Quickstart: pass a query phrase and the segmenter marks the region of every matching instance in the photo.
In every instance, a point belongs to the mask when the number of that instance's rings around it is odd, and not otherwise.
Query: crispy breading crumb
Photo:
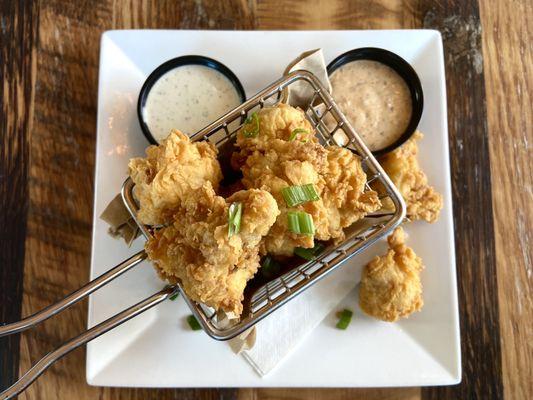
[[[191,192],[200,188],[208,181],[216,190],[222,178],[222,173],[217,158],[217,152],[212,144],[205,142],[190,142],[189,137],[174,129],[169,135],[159,146],[149,146],[146,150],[146,158],[132,158],[129,163],[129,174],[135,184],[134,193],[139,203],[138,219],[146,225],[155,225],[164,224],[171,221],[174,210],[181,202],[184,196]]]
[[[401,318],[407,317],[415,311],[420,311],[423,306],[422,288],[420,273],[424,267],[421,258],[417,256],[411,248],[405,245],[405,235],[403,229],[399,226],[388,238],[389,249],[385,255],[376,257],[364,268],[359,290],[359,303],[362,310],[367,314],[380,320],[393,322]]]
[[[442,195],[435,191],[433,187],[429,186],[426,174],[422,171],[417,158],[418,148],[417,141],[423,137],[422,133],[417,131],[407,142],[397,149],[383,156],[379,161],[381,165],[394,184],[399,190],[403,197],[407,205],[407,214],[410,219],[415,220],[424,220],[431,223],[436,221],[443,206],[443,200]],[[389,206],[385,201],[384,206]]]
[[[312,248],[315,240],[342,240],[344,236],[344,229],[381,207],[377,192],[370,190],[365,191],[366,176],[358,156],[346,148],[335,146],[324,147],[319,143],[314,131],[302,110],[282,104],[275,107],[262,109],[258,114],[260,124],[259,135],[250,139],[239,133],[237,137],[237,145],[240,150],[234,161],[243,173],[243,184],[248,188],[261,188],[270,192],[277,201],[281,214],[264,241],[265,251],[278,256],[292,256],[295,247]],[[288,208],[281,193],[282,189],[290,186],[312,184],[321,199]],[[293,210],[304,211],[311,215],[316,231],[314,236],[294,234],[288,230],[287,213]],[[296,129],[304,132],[291,140],[291,132]]]
[[[194,300],[235,315],[241,315],[243,294],[247,281],[252,278],[259,268],[259,245],[262,238],[269,230],[279,213],[276,202],[268,192],[255,189],[237,192],[226,200],[216,195],[209,181],[199,190],[189,196],[183,197],[181,206],[177,210],[172,224],[159,230],[147,242],[145,247],[149,257],[154,263],[163,278],[171,282],[179,280],[188,296]],[[229,237],[228,232],[228,207],[233,202],[239,202],[243,205],[239,232]]]

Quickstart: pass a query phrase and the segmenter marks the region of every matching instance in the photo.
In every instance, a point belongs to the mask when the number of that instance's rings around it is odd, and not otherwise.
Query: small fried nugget
[[[367,314],[373,317],[384,321],[393,322],[403,317],[407,317],[415,311],[420,311],[423,306],[422,288],[420,273],[424,267],[421,258],[416,255],[413,250],[405,245],[405,235],[403,229],[399,226],[388,239],[390,250],[383,256],[376,256],[364,269],[360,284],[359,303],[362,310]]]
[[[212,144],[205,142],[191,142],[189,137],[174,129],[167,138],[158,146],[149,146],[146,150],[146,158],[132,158],[129,163],[129,174],[135,184],[134,194],[139,203],[138,217],[142,223],[149,225],[157,225],[164,224],[170,221],[175,210],[180,204],[185,195],[204,186],[208,181],[216,191],[222,178],[222,174],[217,157],[217,152]]]
[[[304,204],[289,208],[282,195],[282,189],[292,185],[314,184],[318,191],[321,184],[320,171],[325,170],[327,162],[327,153],[323,147],[310,141],[305,143],[298,141],[291,142],[273,139],[269,147],[261,151],[257,150],[250,154],[242,167],[244,186],[248,188],[260,188],[268,191],[273,195],[277,202],[280,214],[264,241],[263,245],[264,251],[274,255],[285,256],[292,256],[295,247],[311,248],[315,245],[313,236],[293,233],[288,229],[288,212],[296,210],[308,212],[312,214],[315,226],[318,230],[321,223],[318,218],[318,212],[323,209],[321,201]]]
[[[415,220],[424,220],[431,223],[436,221],[443,206],[443,200],[442,195],[435,191],[433,187],[429,186],[426,174],[422,171],[417,158],[418,148],[417,141],[423,137],[422,133],[417,131],[407,142],[397,149],[383,156],[379,161],[381,165],[394,184],[399,190],[405,201],[407,206],[407,214],[410,219]],[[386,208],[391,206],[390,202],[384,201]]]
[[[248,123],[244,125],[243,129],[238,132],[236,144],[241,150],[250,151],[268,148],[274,139],[289,141],[291,135],[296,129],[294,140],[310,140],[316,143],[318,141],[313,134],[314,129],[302,110],[283,103],[281,103],[274,107],[266,107],[257,112],[257,120],[252,117],[249,118]],[[247,137],[245,132],[250,131],[256,128],[256,122],[258,125],[258,134],[252,137]]]
[[[258,253],[260,241],[269,230],[279,213],[275,200],[268,192],[255,189],[237,192],[226,200],[216,194],[208,181],[202,188],[184,197],[170,225],[156,231],[153,237],[148,240],[145,247],[149,258],[155,265],[162,278],[170,282],[180,281],[189,298],[238,317],[242,311],[243,293],[247,282],[258,271],[260,258]],[[230,204],[238,201],[243,206],[239,232],[230,236],[228,232],[228,212]]]
[[[328,221],[325,233],[317,229],[317,238],[321,240],[335,239],[340,240],[344,239],[344,229],[363,218],[368,214],[378,210],[381,206],[377,192],[371,190],[365,191],[367,176],[363,170],[360,158],[346,148],[335,146],[328,146],[327,167],[323,174],[324,186],[320,193]]]

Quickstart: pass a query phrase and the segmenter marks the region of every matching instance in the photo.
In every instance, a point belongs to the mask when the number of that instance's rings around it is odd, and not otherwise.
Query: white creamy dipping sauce
[[[195,133],[227,112],[241,104],[241,98],[231,81],[222,73],[212,68],[201,65],[184,65],[173,69],[167,72],[156,81],[149,92],[142,113],[145,121],[153,137],[159,142],[167,137],[172,129],[177,129],[187,134]]]
[[[358,60],[347,63],[335,70],[330,78],[335,100],[357,133],[371,151],[381,150],[394,143],[405,131],[412,116],[412,102],[409,87],[400,75],[390,67],[380,62],[368,60]]]

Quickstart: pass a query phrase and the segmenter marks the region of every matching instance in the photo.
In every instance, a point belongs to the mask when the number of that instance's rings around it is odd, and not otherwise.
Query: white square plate
[[[322,47],[327,63],[341,53],[354,48],[371,46],[389,49],[408,60],[419,74],[425,94],[425,106],[420,127],[425,136],[420,145],[420,161],[431,182],[444,197],[444,208],[437,223],[414,222],[407,226],[408,242],[424,260],[426,267],[422,274],[425,304],[421,312],[394,324],[380,322],[364,316],[357,306],[357,294],[352,291],[343,303],[356,311],[348,331],[334,330],[334,311],[272,372],[264,378],[259,377],[242,358],[233,354],[226,343],[214,341],[201,332],[189,331],[184,320],[189,313],[183,301],[166,302],[90,343],[87,350],[87,381],[92,385],[159,387],[336,387],[445,385],[459,382],[461,374],[459,333],[447,127],[444,67],[442,41],[439,32],[424,30],[381,31],[268,31],[141,31],[106,31],[101,43],[95,184],[95,197],[91,273],[92,279],[143,247],[139,238],[130,249],[107,234],[107,226],[98,216],[118,192],[125,178],[129,157],[143,155],[147,142],[141,132],[136,115],[137,98],[141,85],[149,73],[162,62],[179,55],[198,54],[218,59],[236,73],[249,96],[280,77],[287,64],[303,51]],[[90,297],[88,326],[94,325],[155,292],[164,285],[157,277],[149,263],[144,263]],[[384,251],[385,245],[380,243],[342,267],[352,269],[354,283],[358,281],[361,268],[371,257]]]

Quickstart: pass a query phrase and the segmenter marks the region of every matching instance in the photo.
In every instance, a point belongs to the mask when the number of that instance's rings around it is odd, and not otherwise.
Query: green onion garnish
[[[202,328],[200,324],[197,320],[194,315],[190,315],[187,317],[187,321],[190,327],[193,331],[201,330]]]
[[[290,211],[287,213],[288,223],[288,227],[290,231],[297,234],[312,235],[314,234],[315,230],[312,217],[311,215],[305,212],[301,211]]]
[[[258,112],[253,112],[245,121],[245,125],[243,128],[243,135],[248,138],[252,138],[257,136],[259,133],[259,117],[257,113]]]
[[[324,247],[324,245],[320,243],[318,243],[312,248],[304,248],[298,247],[294,249],[294,254],[304,259],[309,261],[313,260],[323,251]]]
[[[261,266],[261,274],[266,278],[271,278],[279,272],[281,268],[281,266],[272,256],[268,255],[267,254],[262,261]]]
[[[308,184],[304,185],[298,185],[286,187],[281,190],[281,192],[286,202],[287,206],[291,207],[310,201],[316,201],[320,199],[318,194],[315,189],[313,184]]]
[[[239,233],[240,229],[241,218],[242,212],[242,203],[238,202],[233,203],[229,206],[228,217],[228,238],[235,234]]]
[[[173,301],[177,299],[179,295],[179,292],[178,292],[173,295],[169,297],[169,300]]]
[[[305,129],[301,128],[297,128],[292,131],[289,138],[289,141],[293,141],[299,133],[300,134],[310,134],[308,133],[310,132]]]
[[[347,309],[342,310],[344,311],[338,313],[339,319],[339,320],[335,326],[339,329],[345,330],[348,326],[350,323],[352,318],[353,312]]]

